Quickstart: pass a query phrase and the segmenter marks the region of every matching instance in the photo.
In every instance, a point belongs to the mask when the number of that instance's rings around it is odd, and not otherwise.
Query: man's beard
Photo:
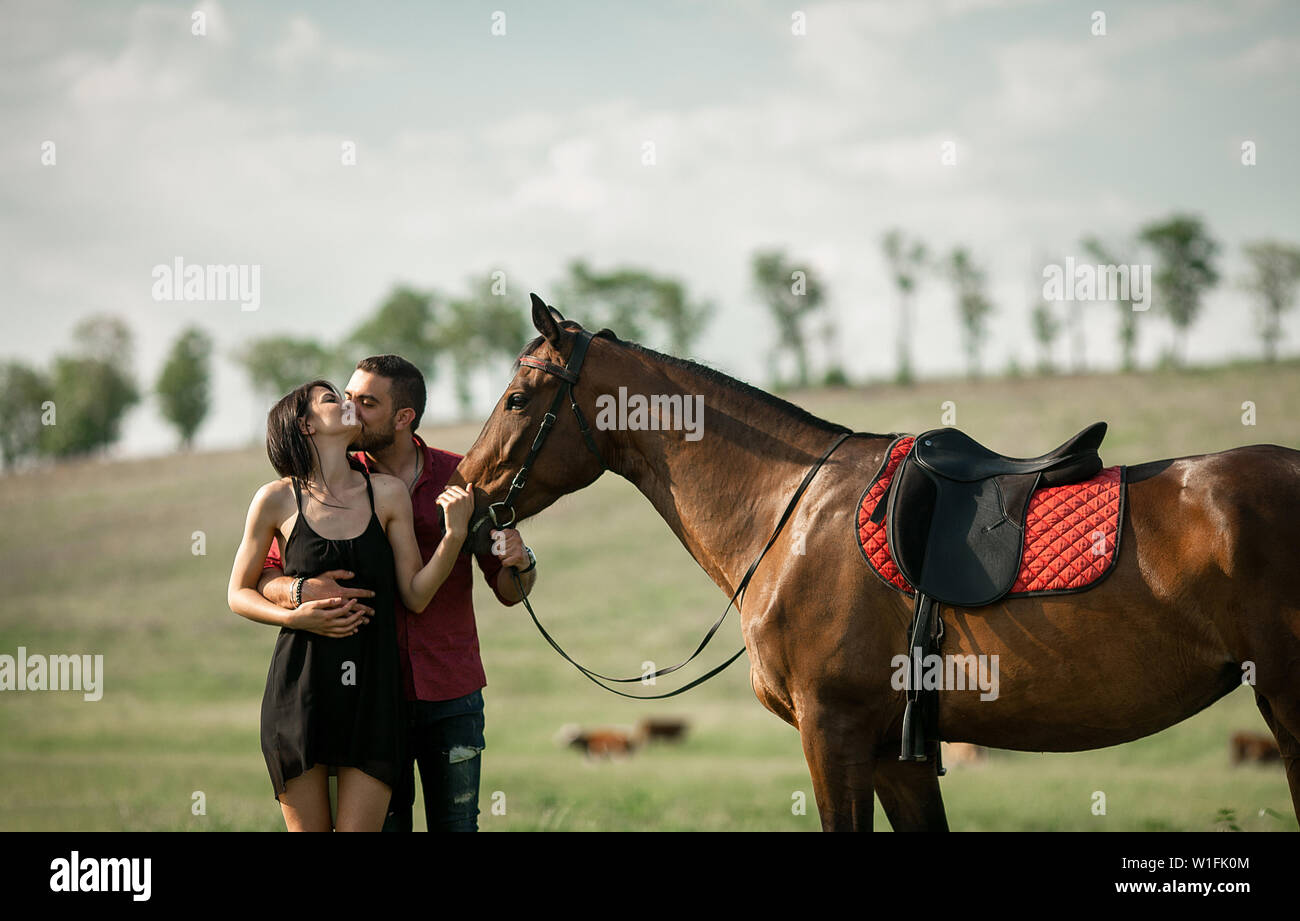
[[[349,446],[349,451],[360,451],[371,453],[384,450],[393,444],[395,440],[395,429],[390,421],[389,426],[383,431],[373,429],[363,426],[356,438]]]

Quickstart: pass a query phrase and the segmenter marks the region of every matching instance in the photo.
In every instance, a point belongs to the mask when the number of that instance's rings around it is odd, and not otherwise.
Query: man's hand
[[[344,570],[331,570],[304,581],[300,599],[305,602],[337,598],[345,600],[358,600],[354,608],[368,620],[374,613],[373,609],[359,600],[374,597],[375,592],[366,589],[340,586],[337,580],[354,578],[354,573]],[[285,575],[279,569],[265,569],[259,589],[268,600],[290,610],[295,608],[291,595],[291,589],[294,579]]]
[[[371,590],[340,586],[336,580],[353,578],[355,573],[344,570],[332,570],[304,581],[301,594],[303,602],[337,598],[345,600],[353,599],[374,598],[375,592]],[[367,619],[374,613],[373,609],[358,601],[356,609],[365,615]]]
[[[528,568],[530,562],[524,550],[524,543],[519,532],[515,529],[491,530],[490,535],[493,540],[491,551],[493,555],[500,559],[504,567],[513,567],[520,570]]]
[[[345,600],[337,597],[305,602],[295,610],[290,617],[288,625],[293,629],[314,633],[328,637],[344,637],[355,633],[369,621],[369,617],[364,615],[358,608],[358,602],[354,599]]]
[[[489,535],[493,538],[492,553],[502,561],[503,567],[497,575],[497,592],[506,604],[515,604],[523,598],[515,584],[515,574],[511,572],[511,568],[521,571],[532,565],[524,549],[524,543],[518,531],[514,529],[492,530]],[[531,591],[537,577],[537,569],[517,576],[522,585],[525,594]]]

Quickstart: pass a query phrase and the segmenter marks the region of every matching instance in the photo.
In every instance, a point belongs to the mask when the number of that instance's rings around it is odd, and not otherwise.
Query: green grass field
[[[88,463],[1,478],[0,652],[103,654],[104,698],[88,703],[76,692],[0,692],[0,830],[282,830],[259,747],[258,709],[276,631],[230,613],[224,591],[249,499],[274,474],[259,449],[116,463]],[[760,707],[749,688],[746,659],[701,687],[668,702],[628,702],[596,689],[544,644],[521,606],[503,609],[479,580],[475,603],[489,684],[480,825],[483,830],[816,830],[819,822],[797,732]],[[1175,373],[926,383],[904,392],[885,386],[793,394],[790,398],[823,417],[871,432],[918,431],[940,425],[940,404],[955,400],[958,425],[986,443],[1015,455],[1044,451],[1099,417],[1112,423],[1102,456],[1113,465],[1263,442],[1300,447],[1300,362]],[[951,826],[957,830],[1212,830],[1227,810],[1242,830],[1295,830],[1297,826],[1280,765],[1231,768],[1226,743],[1236,729],[1267,731],[1248,690],[1242,688],[1187,722],[1147,739],[1105,750],[1068,754],[994,752],[984,765],[953,768],[942,783]],[[532,599],[545,624],[576,659],[604,673],[637,674],[647,659],[666,666],[687,654],[727,602],[631,485],[611,474],[520,528],[539,556],[541,575]],[[691,722],[689,739],[681,746],[651,748],[626,761],[592,762],[552,741],[561,724],[627,725],[646,715],[680,715]],[[464,452],[479,429],[479,423],[423,433],[433,445]],[[705,656],[711,664],[741,645],[735,613]],[[1092,814],[1093,791],[1106,793],[1107,815]],[[1254,402],[1257,425],[1242,425],[1244,401]],[[194,792],[203,792],[206,815],[191,814]],[[196,531],[206,536],[205,554],[193,553]],[[876,828],[889,828],[877,805]],[[802,791],[807,814],[793,809]]]

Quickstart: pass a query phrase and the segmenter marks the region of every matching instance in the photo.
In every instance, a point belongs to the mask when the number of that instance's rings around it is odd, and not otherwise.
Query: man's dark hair
[[[427,395],[424,377],[417,367],[407,360],[396,355],[389,354],[369,357],[358,362],[357,369],[389,379],[391,383],[391,393],[395,411],[405,407],[413,409],[415,416],[410,428],[413,433],[419,426],[426,404]]]

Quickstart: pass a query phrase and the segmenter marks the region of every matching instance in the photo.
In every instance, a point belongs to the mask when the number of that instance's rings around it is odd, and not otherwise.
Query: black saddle
[[[1035,458],[1011,458],[994,453],[960,431],[949,427],[919,434],[893,474],[886,496],[881,498],[872,517],[877,523],[885,516],[889,551],[900,572],[916,590],[914,616],[908,639],[908,656],[915,664],[940,647],[943,631],[941,619],[933,615],[935,601],[967,609],[993,603],[1011,592],[1020,568],[1026,518],[1032,494],[1041,487],[1063,485],[1089,479],[1103,468],[1098,450],[1108,426],[1099,421],[1052,451]],[[935,692],[908,686],[900,761],[926,761],[931,750],[938,754]],[[936,761],[938,773],[943,774],[942,764]]]
[[[904,577],[919,591],[943,603],[967,607],[987,605],[1009,593],[1020,568],[1025,520],[1031,496],[1040,487],[1068,484],[1091,478],[1103,467],[1097,450],[1106,433],[1106,423],[1099,421],[1046,455],[1027,459],[1006,457],[992,452],[961,431],[948,427],[920,434],[896,470],[887,496],[887,536],[890,552]]]
[[[1091,477],[1100,470],[1097,451],[1106,433],[1107,423],[1098,422],[1085,429],[1054,450],[1038,457],[1025,459],[1008,457],[994,453],[957,429],[948,428],[933,430],[922,435],[913,446],[912,452],[919,462],[944,477],[959,481],[969,481],[997,476],[1044,473],[1044,485],[1060,485]]]

